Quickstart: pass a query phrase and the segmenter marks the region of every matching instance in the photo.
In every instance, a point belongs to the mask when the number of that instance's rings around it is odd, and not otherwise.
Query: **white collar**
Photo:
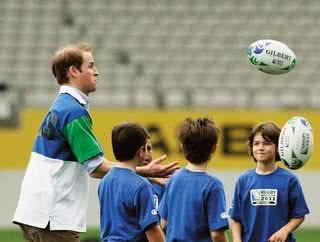
[[[89,103],[89,97],[79,90],[73,87],[67,85],[63,85],[60,87],[59,94],[63,93],[67,93],[74,97],[76,99],[77,99],[80,104],[84,105],[88,105]]]

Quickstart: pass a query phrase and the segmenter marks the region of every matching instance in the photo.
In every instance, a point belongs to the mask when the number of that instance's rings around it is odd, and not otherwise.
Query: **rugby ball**
[[[278,41],[274,40],[258,40],[250,45],[247,49],[247,54],[249,61],[254,67],[263,72],[270,74],[283,74],[288,72],[292,70],[296,65],[296,58],[294,52],[286,45]]]
[[[284,164],[290,169],[297,169],[303,166],[309,159],[313,151],[313,131],[311,126],[309,122],[303,117],[295,116],[287,121],[287,122],[282,129],[279,138],[278,149],[280,157]]]

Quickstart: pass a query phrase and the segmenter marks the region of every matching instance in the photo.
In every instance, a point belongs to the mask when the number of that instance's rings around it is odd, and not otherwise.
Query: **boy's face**
[[[274,161],[275,163],[276,153],[276,144],[275,144],[270,141],[265,140],[262,136],[261,133],[257,133],[254,137],[253,141],[252,152],[255,159],[259,162],[267,162]]]
[[[144,160],[141,164],[141,165],[145,165],[149,164],[152,160],[152,153],[153,155],[152,145],[150,139],[148,139],[145,147],[145,155]]]

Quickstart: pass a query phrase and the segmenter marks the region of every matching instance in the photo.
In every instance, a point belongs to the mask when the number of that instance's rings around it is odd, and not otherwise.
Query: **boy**
[[[112,134],[112,145],[115,158],[118,162],[101,181],[98,190],[100,205],[101,238],[103,242],[108,241],[139,241],[145,232],[149,241],[160,242],[164,241],[164,236],[158,223],[158,214],[154,205],[153,198],[153,193],[151,184],[145,179],[135,173],[137,166],[145,160],[147,140],[148,136],[147,131],[139,125],[134,123],[122,123],[113,127]]]
[[[165,183],[166,183],[168,178],[148,178],[148,179],[151,184],[153,188],[154,194],[156,196],[154,196],[156,208],[158,208],[160,201],[164,192],[165,187]],[[146,146],[146,151],[145,160],[140,164],[145,166],[147,165],[152,161],[153,155],[153,151],[152,144],[150,138],[148,138]]]
[[[165,184],[168,178],[161,178],[149,177],[148,180],[151,184],[152,185],[154,204],[157,211],[158,211],[159,204],[165,189]],[[144,161],[139,165],[147,165],[152,161],[153,155],[153,151],[152,144],[150,138],[147,139],[147,145],[146,143],[145,150],[146,152]],[[139,239],[139,242],[148,242],[148,241],[147,237],[143,234]],[[159,220],[160,220],[160,216],[158,215]]]
[[[161,218],[161,226],[166,229],[166,241],[202,242],[206,241],[225,242],[227,241],[225,230],[228,228],[228,223],[225,202],[225,197],[222,183],[216,178],[206,173],[207,165],[211,157],[211,154],[215,152],[218,139],[218,135],[219,131],[214,122],[206,118],[201,118],[194,120],[187,118],[178,131],[178,136],[181,143],[184,154],[188,162],[187,166],[172,176],[166,186],[165,192],[160,204],[159,211]]]
[[[240,176],[236,184],[233,200],[230,210],[231,223],[233,238],[233,242],[292,242],[296,241],[292,233],[304,220],[304,216],[309,213],[300,184],[296,176],[290,172],[277,166],[276,162],[280,160],[277,147],[279,137],[281,130],[275,123],[271,122],[261,123],[254,127],[249,137],[248,145],[249,153],[253,158],[256,163],[256,168],[248,171]]]

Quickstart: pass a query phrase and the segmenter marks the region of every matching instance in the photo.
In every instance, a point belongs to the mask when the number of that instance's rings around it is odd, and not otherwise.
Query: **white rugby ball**
[[[296,62],[296,58],[294,52],[286,45],[278,41],[274,40],[270,40],[259,40],[253,43],[247,48],[247,52],[248,58],[250,63],[259,70],[266,73],[271,74],[282,74],[286,73],[290,71],[295,68]]]
[[[297,169],[303,166],[309,159],[313,151],[313,141],[314,141],[312,128],[309,122],[303,117],[295,116],[287,121],[287,122],[282,129],[280,135],[279,139],[278,148],[279,154],[281,159],[286,166],[291,169]]]

